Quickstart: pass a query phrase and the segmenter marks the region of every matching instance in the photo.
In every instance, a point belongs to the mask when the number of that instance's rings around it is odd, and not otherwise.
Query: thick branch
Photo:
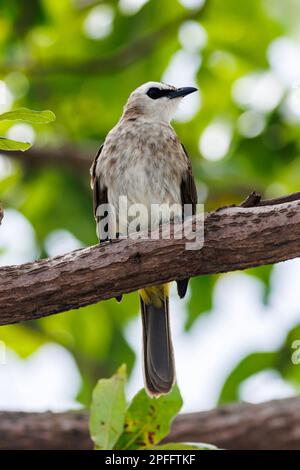
[[[9,324],[42,317],[87,305],[147,286],[202,274],[220,273],[279,262],[300,256],[300,199],[282,204],[253,207],[230,207],[205,215],[204,245],[202,249],[186,250],[186,239],[154,240],[142,240],[122,239],[69,253],[65,255],[17,266],[1,267],[0,274],[1,302],[0,307],[0,325]],[[202,222],[196,230],[197,237],[202,236]],[[173,230],[180,231],[181,225],[176,225]],[[195,221],[201,220],[199,215]],[[293,200],[293,194],[288,197]]]
[[[300,398],[281,399],[254,405],[245,403],[228,405],[211,411],[181,415],[174,421],[171,432],[166,441],[180,442],[184,441],[191,442],[204,442],[212,444],[224,449],[255,449],[259,450],[270,449],[276,450],[300,449]]]
[[[211,411],[179,415],[173,423],[170,434],[165,441],[174,442],[203,442],[215,445],[220,448],[229,449],[271,449],[275,450],[300,449],[300,398],[290,398],[283,400],[273,401],[255,405],[251,404],[235,404],[222,407]],[[56,413],[40,413],[0,412],[0,450],[9,449],[91,449],[92,445],[88,432],[88,414],[84,412]]]

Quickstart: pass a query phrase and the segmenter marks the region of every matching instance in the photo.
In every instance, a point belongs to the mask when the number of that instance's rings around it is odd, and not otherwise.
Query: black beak
[[[194,92],[198,91],[198,89],[194,87],[182,87],[168,93],[168,98],[172,99],[180,97],[184,97]]]

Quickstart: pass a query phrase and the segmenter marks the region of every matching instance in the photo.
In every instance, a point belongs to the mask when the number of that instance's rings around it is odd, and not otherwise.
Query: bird
[[[197,91],[195,87],[177,87],[161,82],[150,81],[141,85],[130,94],[119,121],[107,135],[94,160],[90,170],[93,199],[94,214],[98,228],[98,237],[100,242],[109,239],[109,234],[99,233],[99,225],[104,218],[97,211],[101,204],[113,205],[116,214],[119,207],[119,197],[126,196],[128,204],[143,204],[149,211],[151,204],[176,204],[182,213],[185,204],[190,204],[193,216],[196,211],[197,193],[190,160],[186,150],[173,129],[171,122],[182,99],[188,95]],[[169,284],[148,287],[139,290],[143,336],[143,367],[145,388],[151,398],[170,393],[176,380],[175,364],[169,317]],[[180,298],[185,297],[189,279],[177,280],[177,290]],[[124,223],[128,225],[128,221],[121,220],[121,216],[116,215],[116,236],[124,231]],[[151,222],[151,229],[165,222],[163,215]],[[140,229],[149,229],[148,219],[140,223]],[[116,299],[121,302],[122,295]]]

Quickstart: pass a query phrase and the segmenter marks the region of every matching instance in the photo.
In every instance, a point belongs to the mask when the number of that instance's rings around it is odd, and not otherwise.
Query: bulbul
[[[124,232],[124,221],[118,218],[119,196],[125,196],[129,205],[134,204],[142,204],[150,211],[151,204],[178,204],[181,210],[185,204],[190,204],[194,215],[196,210],[197,196],[190,160],[184,147],[180,142],[170,123],[181,100],[186,96],[198,90],[193,87],[178,88],[159,82],[147,82],[131,93],[118,123],[108,134],[95,159],[91,168],[91,185],[93,190],[94,212],[98,228],[102,218],[97,210],[101,204],[108,204],[115,208],[117,232]],[[166,394],[171,390],[175,380],[175,367],[169,319],[169,284],[165,284],[146,288],[139,291],[143,332],[144,381],[147,392],[152,396]],[[177,281],[177,290],[180,297],[184,297],[187,289],[188,279]],[[158,220],[151,220],[151,228],[165,222],[163,214]],[[140,230],[149,229],[148,219],[141,223]],[[109,238],[98,231],[99,241]]]

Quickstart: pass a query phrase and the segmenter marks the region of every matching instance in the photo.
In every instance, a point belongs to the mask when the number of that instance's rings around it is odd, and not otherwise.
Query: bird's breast
[[[171,203],[180,202],[180,173],[174,169],[166,157],[163,155],[153,157],[147,156],[146,152],[138,158],[136,158],[133,151],[132,155],[128,156],[120,162],[120,169],[116,171],[111,186],[112,192],[116,195],[125,195],[130,203],[139,203],[147,205],[153,203]]]
[[[142,132],[126,132],[118,139],[114,139],[114,144],[108,141],[102,162],[101,168],[108,191],[108,200],[115,208],[119,208],[120,197],[126,197],[128,206],[141,205],[150,213],[153,205],[166,204],[170,206],[176,204],[181,206],[181,197],[180,188],[182,175],[186,168],[186,161],[184,157],[178,150],[178,144],[168,131],[167,135],[160,129],[147,129]],[[164,215],[159,221],[155,219],[152,226],[164,220]],[[142,225],[146,227],[146,221]]]

